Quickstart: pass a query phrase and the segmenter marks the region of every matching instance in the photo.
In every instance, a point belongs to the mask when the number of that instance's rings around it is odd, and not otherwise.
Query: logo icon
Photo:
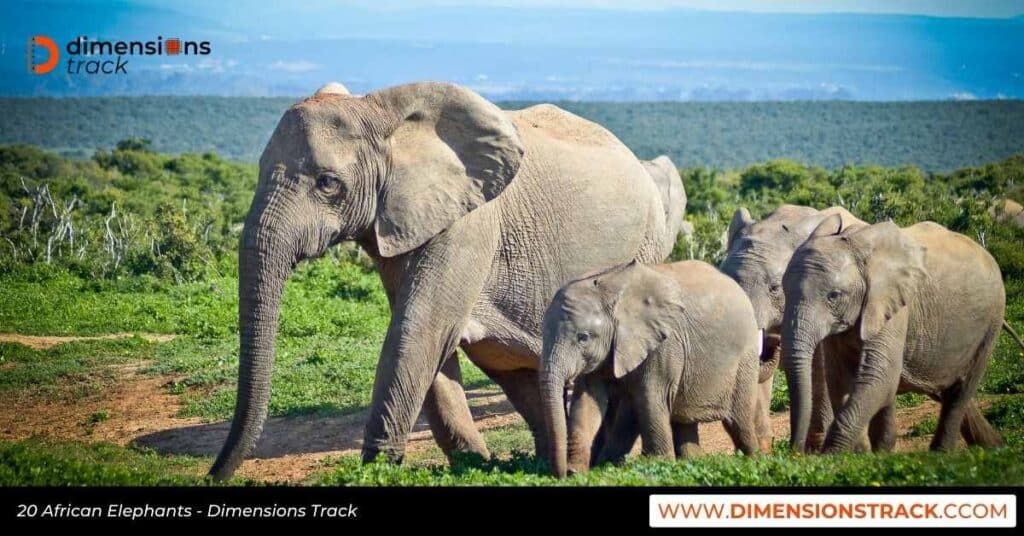
[[[165,40],[165,51],[167,55],[179,55],[181,52],[181,42],[179,38],[169,38]]]
[[[27,49],[28,62],[29,70],[38,75],[49,73],[54,69],[59,61],[59,49],[54,40],[49,37],[41,35],[37,35],[30,38]],[[37,49],[45,50],[45,54],[40,54],[41,58],[46,60],[37,63]]]

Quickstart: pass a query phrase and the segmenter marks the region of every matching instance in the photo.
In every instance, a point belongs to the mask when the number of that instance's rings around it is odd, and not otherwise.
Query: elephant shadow
[[[306,415],[274,417],[268,419],[252,456],[258,458],[275,458],[292,455],[350,451],[354,454],[362,449],[364,427],[369,414],[368,408],[362,408],[357,411],[341,415]],[[196,424],[162,430],[139,436],[133,440],[133,444],[150,449],[162,454],[201,456],[217,456],[226,439],[230,428],[230,420],[216,423]],[[471,411],[476,422],[493,416],[514,413],[514,409],[500,394],[472,392],[467,394],[471,402]],[[409,442],[434,441],[426,420],[422,414],[415,423]]]

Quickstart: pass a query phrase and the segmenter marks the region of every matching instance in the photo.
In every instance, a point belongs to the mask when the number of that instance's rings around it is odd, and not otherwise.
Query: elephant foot
[[[703,453],[703,451],[699,444],[695,443],[682,443],[679,448],[679,458],[693,458],[701,456]]]
[[[772,452],[772,440],[769,438],[763,438],[758,440],[759,449],[762,453],[769,454]]]
[[[491,459],[491,454],[485,445],[468,445],[467,446],[445,451],[444,453],[450,465],[454,465],[461,460],[474,460],[487,461]]]
[[[569,460],[567,466],[568,474],[580,474],[588,472],[590,468],[589,460],[582,461],[580,460]]]
[[[809,433],[807,437],[806,448],[806,452],[818,452],[822,451],[826,441],[827,434],[824,432],[817,432],[813,433]]]
[[[591,448],[583,446],[583,443],[570,439],[567,454],[567,468],[570,473],[584,473],[589,470],[591,463]]]
[[[362,448],[362,462],[365,464],[381,461],[397,465],[402,464],[404,457],[404,445],[400,447],[387,445],[382,445],[372,446],[368,443]]]

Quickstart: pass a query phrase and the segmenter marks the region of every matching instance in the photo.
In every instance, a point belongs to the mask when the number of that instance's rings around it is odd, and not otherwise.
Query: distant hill
[[[996,161],[1024,151],[1024,101],[971,101],[961,102],[873,103],[851,102],[702,103],[659,102],[645,103],[567,102],[558,105],[606,126],[644,159],[667,153],[681,167],[735,168],[782,157],[831,168],[846,164],[913,165],[929,171],[944,171]],[[74,156],[89,156],[96,148],[110,148],[118,141],[132,136],[151,139],[155,150],[172,153],[213,151],[229,159],[255,162],[283,110],[297,99],[287,98],[179,97],[119,97],[70,99],[0,98],[0,143],[30,143]],[[500,103],[511,110],[529,105],[525,102]]]

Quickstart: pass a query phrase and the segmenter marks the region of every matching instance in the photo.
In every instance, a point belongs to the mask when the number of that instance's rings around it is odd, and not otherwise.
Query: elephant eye
[[[781,290],[781,285],[777,284],[773,284],[769,287],[769,291],[773,294],[777,293]]]
[[[336,174],[329,172],[325,172],[320,174],[317,180],[317,188],[325,194],[336,194],[341,188],[341,180]]]
[[[833,290],[828,293],[827,298],[830,302],[833,302],[837,300],[841,295],[841,291],[837,290]]]
[[[588,341],[590,337],[589,333],[583,332],[579,332],[577,335],[577,341],[581,343],[584,343]]]

